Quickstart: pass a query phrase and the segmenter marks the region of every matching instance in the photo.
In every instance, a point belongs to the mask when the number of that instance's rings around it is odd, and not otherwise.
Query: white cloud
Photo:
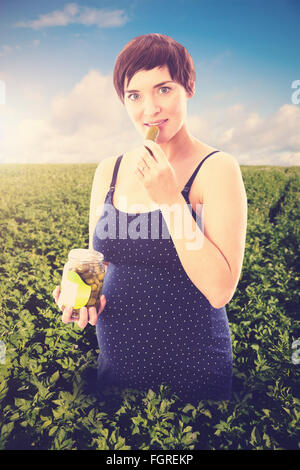
[[[0,57],[6,56],[14,51],[14,49],[20,50],[21,49],[19,45],[12,46],[7,44],[5,44],[0,47]]]
[[[47,14],[40,15],[38,19],[27,21],[21,21],[14,24],[15,27],[31,28],[35,30],[47,27],[66,26],[73,23],[87,25],[85,26],[95,25],[101,28],[123,26],[129,19],[123,10],[114,10],[83,7],[75,3],[69,3],[64,6],[63,10],[56,10]]]
[[[205,114],[206,125],[203,133],[203,123],[199,128],[194,125],[193,129],[195,136],[215,147],[230,153],[236,157],[240,164],[269,165],[300,165],[300,107],[292,104],[286,104],[282,106],[272,115],[265,117],[260,117],[257,112],[250,111],[241,104],[236,104],[224,110],[218,110]]]
[[[5,137],[0,143],[0,162],[4,163],[15,162],[57,163],[88,162],[98,162],[102,159],[128,150],[141,143],[135,129],[114,90],[112,76],[104,76],[96,70],[91,70],[71,91],[68,95],[56,96],[52,101],[48,116],[42,119],[22,119],[17,124],[13,117],[13,111],[9,108],[2,105],[2,115],[5,126]]]
[[[36,39],[26,45],[23,44],[22,46],[18,44],[14,45],[11,45],[5,44],[1,46],[0,47],[0,57],[2,57],[7,56],[15,51],[22,51],[24,47],[30,47],[28,48],[35,47],[36,47],[40,45],[40,40],[38,39]]]
[[[0,162],[72,163],[97,162],[110,156],[117,155],[141,145],[142,141],[115,92],[111,75],[105,76],[96,70],[90,70],[73,88],[68,94],[56,96],[46,108],[48,102],[44,96],[45,90],[34,86],[24,88],[24,95],[37,104],[27,119],[18,115],[18,111],[7,105],[0,106]],[[240,164],[251,165],[280,165],[287,166],[300,164],[300,106],[289,104],[284,105],[271,115],[262,118],[257,112],[245,108],[240,102],[224,109],[216,108],[203,111],[203,116],[194,114],[188,116],[188,127],[192,135],[209,145],[232,154],[236,157]],[[42,115],[41,110],[47,108],[47,114]]]

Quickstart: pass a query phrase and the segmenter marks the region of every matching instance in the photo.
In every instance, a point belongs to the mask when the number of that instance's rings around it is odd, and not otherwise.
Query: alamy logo
[[[294,80],[292,83],[291,88],[295,89],[297,90],[293,92],[291,98],[292,103],[296,105],[300,104],[300,80]]]
[[[5,96],[6,98],[5,91],[5,82],[2,80],[0,80],[0,105],[3,104],[5,104]]]
[[[292,348],[292,349],[296,349],[293,353],[291,359],[294,365],[300,364],[300,338],[296,339],[298,340],[293,341]]]
[[[122,202],[122,212],[119,212],[118,217],[115,208],[110,204],[103,204],[103,214],[97,225],[96,230],[97,237],[102,240],[108,239],[131,239],[135,240],[140,239],[169,239],[171,236],[167,226],[173,221],[174,230],[173,239],[186,239],[186,246],[188,250],[197,250],[202,247],[204,239],[204,204],[197,204],[195,215],[196,219],[196,226],[193,224],[194,220],[182,206],[176,204],[164,206],[164,219],[161,228],[159,215],[157,211],[136,213],[134,210],[136,206],[126,207],[126,197]],[[191,204],[188,205],[190,212],[192,209]],[[134,217],[129,217],[130,214],[134,214]],[[140,211],[142,205],[138,205]]]
[[[5,343],[2,341],[0,341],[0,364],[5,364],[6,351],[5,350]]]

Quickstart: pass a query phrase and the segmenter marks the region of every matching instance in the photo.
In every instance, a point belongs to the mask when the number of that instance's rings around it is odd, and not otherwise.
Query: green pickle
[[[159,132],[159,127],[157,126],[151,126],[147,132],[146,139],[148,140],[152,140],[152,141],[156,142]]]
[[[77,273],[85,283],[91,286],[91,291],[89,299],[85,307],[97,306],[97,302],[98,302],[103,283],[104,274],[99,267],[91,265],[89,270],[88,266],[83,269],[79,267],[72,268],[73,271],[77,272]],[[72,317],[76,318],[80,317],[79,316],[80,309],[73,309]]]

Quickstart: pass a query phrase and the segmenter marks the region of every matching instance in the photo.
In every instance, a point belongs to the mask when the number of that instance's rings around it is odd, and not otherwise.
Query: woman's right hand
[[[62,322],[67,324],[68,323],[73,322],[77,323],[80,328],[85,328],[88,323],[95,326],[98,320],[98,317],[102,312],[106,304],[106,300],[105,295],[101,295],[99,300],[100,304],[96,307],[83,307],[80,309],[79,318],[72,317],[73,308],[69,307],[61,306],[59,302],[60,290],[60,286],[56,286],[52,294],[54,298],[56,303],[59,307],[62,312]]]

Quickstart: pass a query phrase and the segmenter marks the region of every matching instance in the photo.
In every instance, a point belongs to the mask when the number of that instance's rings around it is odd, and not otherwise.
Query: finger
[[[158,162],[155,158],[154,159],[146,149],[144,153],[141,157],[141,162],[145,164],[150,169],[154,168],[153,169],[157,166]]]
[[[63,302],[59,299],[61,298],[59,297],[56,302],[59,308],[62,312],[64,311],[65,307],[62,303]]]
[[[60,286],[56,286],[52,293],[53,296],[56,302],[57,302],[58,298],[60,294]]]
[[[138,170],[141,175],[142,179],[145,179],[146,176],[149,175],[150,169],[145,165],[140,165],[138,168]]]
[[[104,309],[106,305],[106,298],[104,294],[102,294],[100,298],[100,305],[98,311],[98,315],[101,314]]]
[[[144,153],[140,158],[137,163],[137,167],[135,173],[139,175],[142,180],[152,171],[153,172],[157,163],[148,153],[147,151],[144,151]]]
[[[98,316],[96,307],[90,307],[88,310],[89,324],[90,324],[94,326],[96,325],[98,320]]]
[[[73,308],[69,306],[65,306],[63,310],[62,318],[62,322],[65,323],[70,323],[68,322],[73,321],[72,318],[72,316]]]
[[[140,159],[137,164],[137,167],[139,171],[143,174],[145,174],[146,171],[150,169],[146,163],[143,159]]]
[[[78,320],[77,321],[78,326],[83,329],[84,328],[85,328],[88,322],[88,312],[87,307],[82,307],[80,310],[80,315]]]
[[[157,162],[159,162],[162,158],[163,157],[161,149],[158,144],[150,140],[144,140],[144,146],[151,157],[152,158]]]
[[[61,311],[64,311],[65,305],[63,304],[63,300],[61,296],[61,295],[60,291],[59,294],[56,300],[56,302]]]
[[[165,154],[161,148],[158,144],[150,140],[145,140],[144,142],[144,146],[149,154],[150,155],[155,159],[158,163],[167,164],[169,163],[167,158]]]
[[[147,163],[147,159],[146,156],[142,156],[138,162],[138,166],[142,171],[146,169],[150,169],[150,165],[148,161]]]
[[[145,146],[145,147],[147,151],[147,152],[151,157],[151,158],[157,162],[158,164],[158,159],[156,157],[153,153],[151,149],[146,145]]]
[[[144,174],[140,169],[138,166],[134,171],[134,173],[138,178],[140,182],[143,182]]]

